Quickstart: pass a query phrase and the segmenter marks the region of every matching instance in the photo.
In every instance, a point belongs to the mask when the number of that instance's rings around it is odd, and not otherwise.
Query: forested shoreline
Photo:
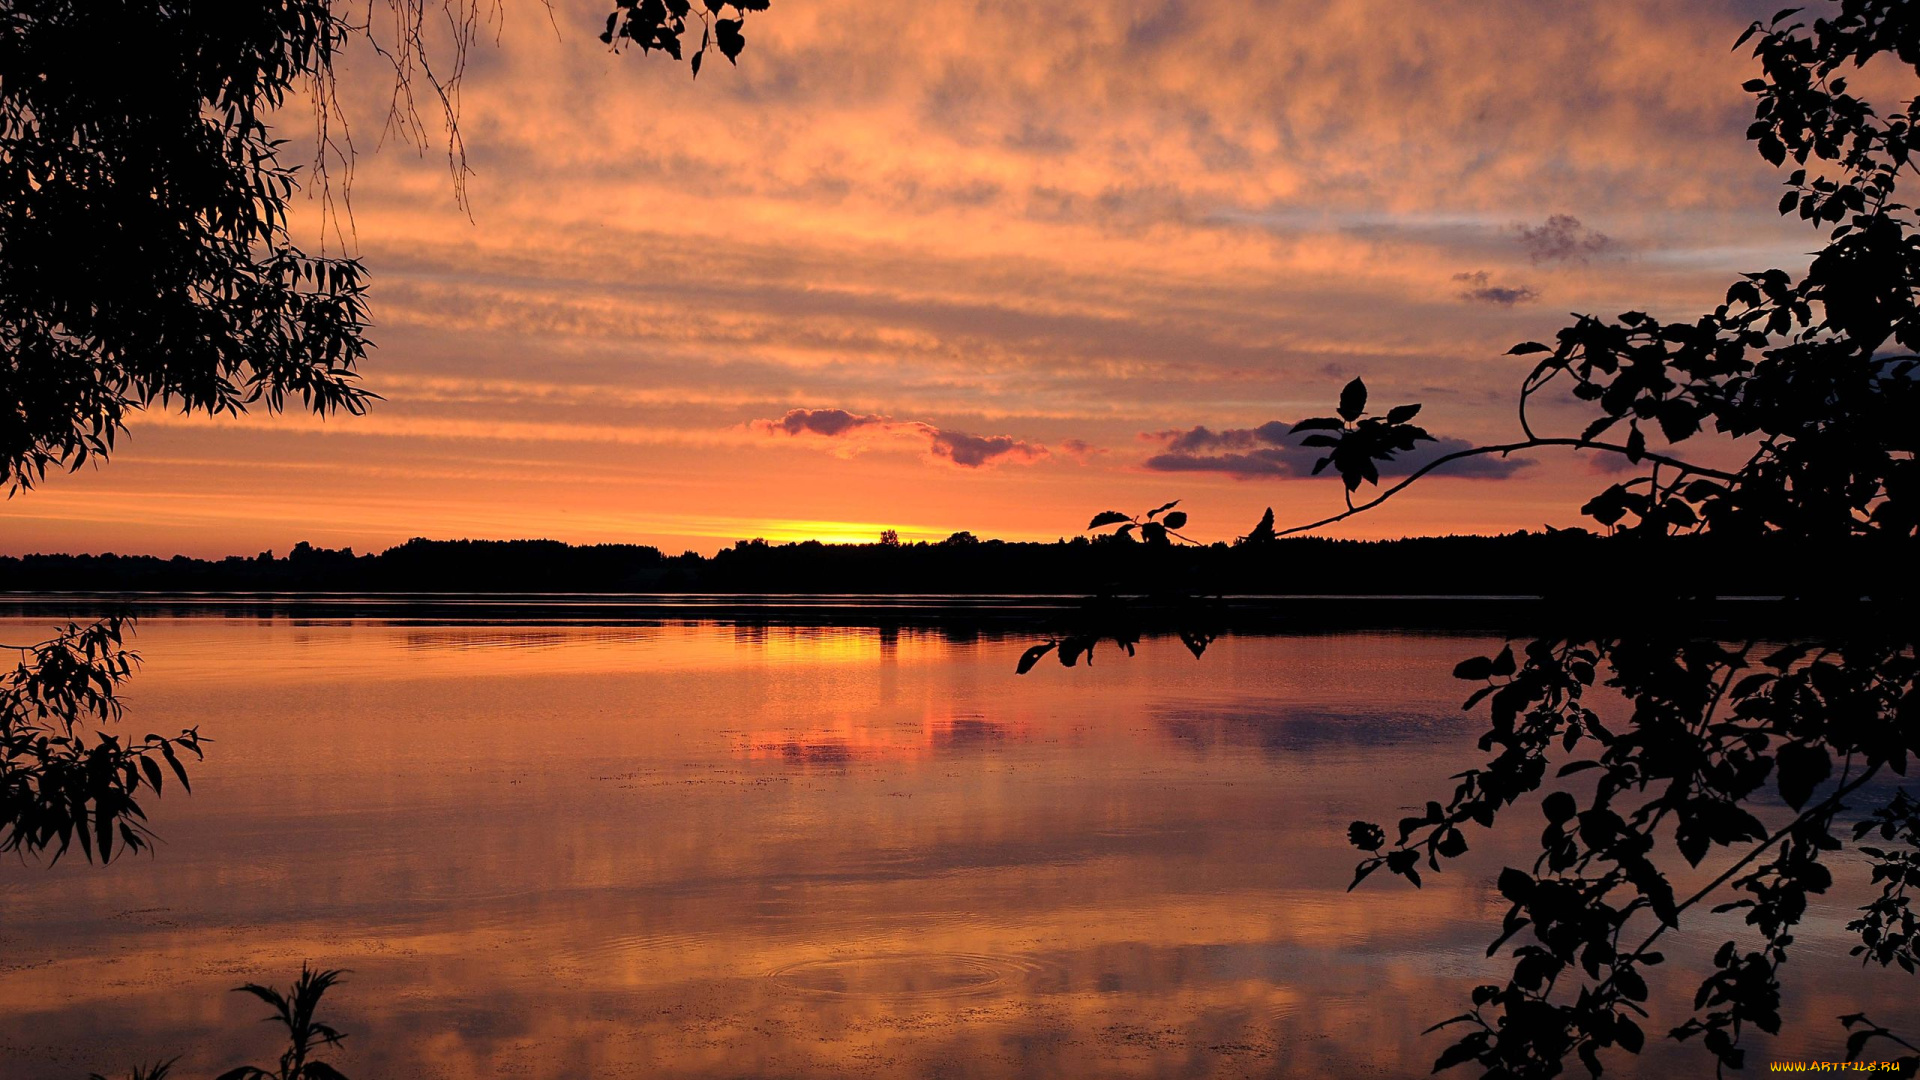
[[[639,544],[572,545],[550,540],[412,540],[376,554],[298,544],[292,551],[213,559],[105,554],[35,554],[0,557],[0,590],[16,592],[369,592],[608,593],[632,592],[771,593],[1027,593],[1053,595],[1174,590],[1215,594],[1596,596],[1685,567],[1695,596],[1863,595],[1912,554],[1848,545],[1721,543],[1709,537],[1605,536],[1571,530],[1491,536],[1424,537],[1379,541],[1285,538],[1262,543],[1160,546],[1102,537],[1040,543],[979,540],[963,532],[940,542],[852,544],[739,542],[708,557],[690,551],[675,557]]]

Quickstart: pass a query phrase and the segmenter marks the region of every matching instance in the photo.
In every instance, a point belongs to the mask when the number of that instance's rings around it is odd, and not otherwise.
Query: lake
[[[197,725],[210,741],[192,790],[149,803],[158,851],[111,864],[0,865],[0,1077],[73,1080],[179,1054],[175,1077],[200,1077],[278,1054],[260,1001],[228,991],[245,981],[287,984],[303,963],[351,970],[322,1009],[350,1037],[330,1058],[355,1080],[413,1077],[1177,1077],[1425,1075],[1448,1037],[1419,1030],[1462,1010],[1471,985],[1504,979],[1505,966],[1484,956],[1506,906],[1491,884],[1502,864],[1528,865],[1542,819],[1529,803],[1419,891],[1382,874],[1347,894],[1356,857],[1343,835],[1352,818],[1392,822],[1479,759],[1453,663],[1500,646],[1484,637],[1389,633],[1225,637],[1199,661],[1173,640],[1148,640],[1132,660],[1103,647],[1093,667],[1013,673],[1027,636],[962,630],[730,625],[465,625],[210,615],[142,620],[135,643],[146,663],[125,692],[134,733]],[[1780,1039],[1750,1036],[1749,1072],[1773,1058],[1841,1058],[1840,1014],[1862,1008],[1897,1030],[1920,1030],[1911,977],[1852,962],[1843,925],[1866,894],[1863,862],[1838,861],[1840,884],[1798,933]],[[1680,1022],[1707,957],[1739,922],[1701,916],[1668,941],[1645,1058],[1609,1057],[1622,1075],[1708,1075],[1705,1051],[1651,1036]],[[46,618],[7,618],[0,641],[45,637]]]

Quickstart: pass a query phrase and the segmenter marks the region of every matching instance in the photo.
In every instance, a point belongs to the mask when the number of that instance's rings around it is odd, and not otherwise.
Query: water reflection
[[[791,764],[842,764],[865,758],[922,758],[1030,737],[1027,725],[999,723],[976,716],[926,716],[917,730],[904,725],[876,727],[852,719],[814,726],[800,732],[790,728],[768,730],[734,736],[736,752],[753,759],[777,757]]]
[[[109,867],[0,868],[0,1076],[52,1080],[181,1052],[183,1076],[258,1058],[267,1037],[235,983],[286,980],[304,959],[354,971],[331,1000],[351,1038],[338,1062],[356,1077],[875,1076],[879,1077],[1424,1075],[1441,1043],[1416,1033],[1501,969],[1482,953],[1502,905],[1487,881],[1531,839],[1522,822],[1504,851],[1480,834],[1463,870],[1429,877],[1425,891],[1370,887],[1352,898],[1345,822],[1428,797],[1474,757],[1449,668],[1485,642],[1395,635],[1224,639],[1202,663],[1165,642],[1082,669],[1010,674],[1023,640],[921,631],[682,625],[635,627],[440,627],[201,618],[144,622],[138,644],[148,661],[131,694],[135,727],[201,726],[215,741],[191,797],[158,803],[159,854]],[[1864,1003],[1894,1024],[1909,984],[1843,960],[1844,894],[1806,926],[1790,989],[1781,1056],[1838,1057],[1837,1015]],[[1655,1043],[1640,1071],[1697,1072],[1703,1060]],[[1668,953],[1681,968],[1719,944],[1711,926]]]

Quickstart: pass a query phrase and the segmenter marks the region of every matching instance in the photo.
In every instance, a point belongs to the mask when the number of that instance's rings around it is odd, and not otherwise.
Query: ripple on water
[[[788,965],[768,974],[781,987],[801,993],[852,997],[932,999],[987,996],[1005,993],[1041,967],[1029,958],[956,953],[898,953],[847,957],[830,957]]]

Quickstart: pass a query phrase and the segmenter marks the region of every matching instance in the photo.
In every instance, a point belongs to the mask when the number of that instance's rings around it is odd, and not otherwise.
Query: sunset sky
[[[1185,500],[1198,539],[1231,539],[1272,505],[1283,526],[1336,508],[1339,488],[1263,437],[1261,425],[1327,413],[1345,380],[1363,374],[1378,405],[1424,402],[1421,422],[1444,440],[1510,439],[1521,361],[1500,355],[1515,341],[1550,337],[1572,311],[1690,316],[1713,306],[1737,271],[1803,267],[1815,235],[1774,215],[1781,178],[1743,143],[1754,62],[1728,48],[1747,22],[1778,7],[1722,0],[1185,2],[1178,0],[923,0],[910,4],[783,0],[750,19],[737,68],[714,56],[696,82],[684,65],[600,45],[606,0],[508,3],[499,37],[472,54],[461,101],[471,212],[458,208],[444,157],[378,138],[390,77],[358,52],[340,78],[360,155],[352,186],[352,248],[372,272],[375,350],[363,370],[383,400],[365,417],[137,415],[112,462],[50,480],[6,503],[0,550],[222,555],[311,543],[373,551],[418,535],[640,542],[709,552],[738,538],[936,539],[958,529],[1016,540],[1073,535],[1094,511]],[[1487,531],[1574,523],[1580,502],[1607,481],[1592,463],[1547,453],[1432,482],[1332,536]],[[303,103],[284,116],[290,138],[311,132]],[[315,204],[301,198],[303,239],[317,243]],[[1576,413],[1565,407],[1538,426],[1573,433]]]

